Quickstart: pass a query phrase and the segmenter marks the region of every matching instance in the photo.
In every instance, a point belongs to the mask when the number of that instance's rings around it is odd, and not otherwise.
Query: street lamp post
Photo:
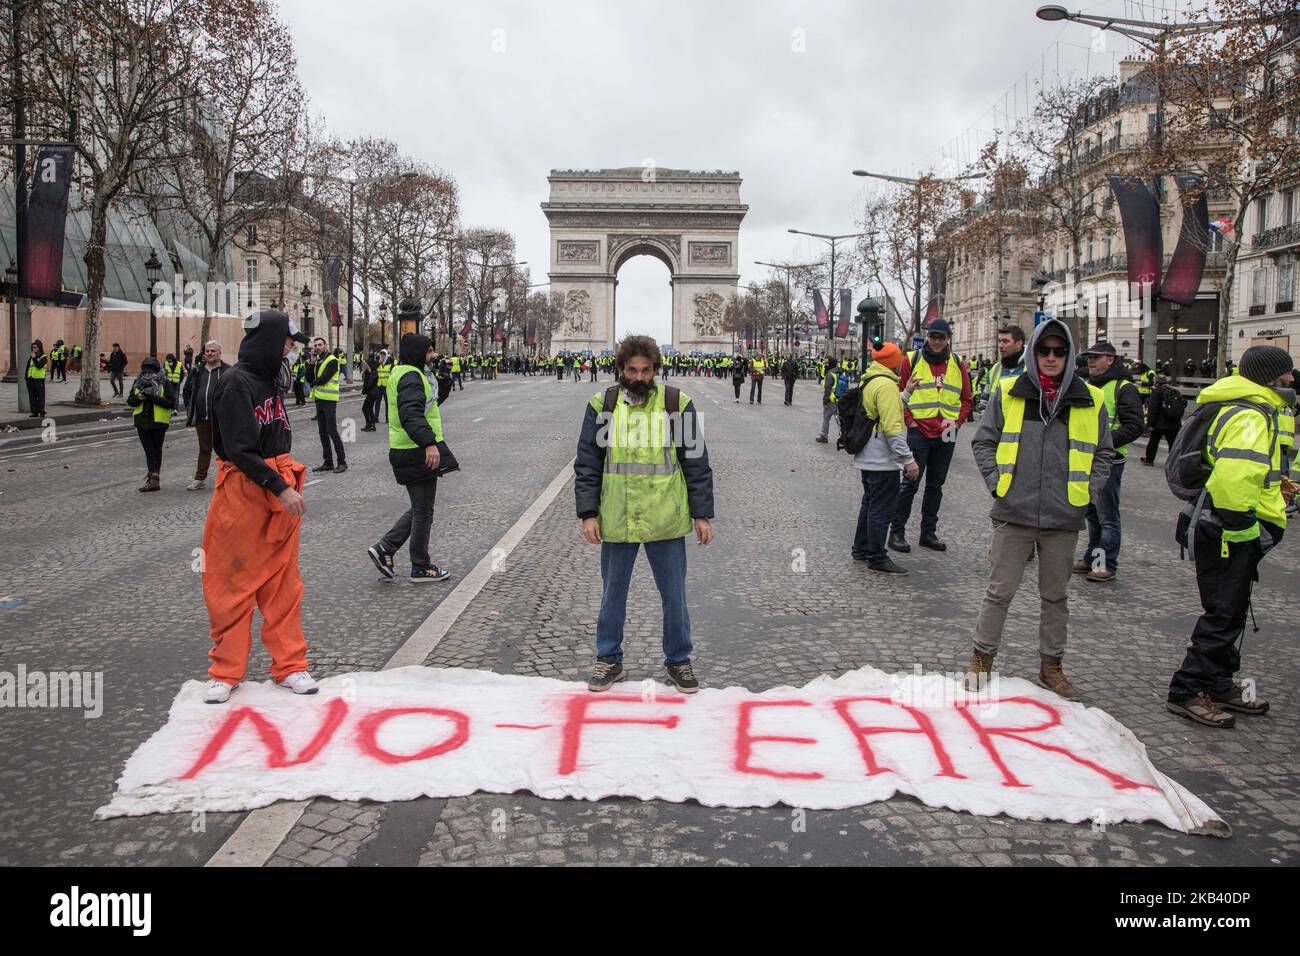
[[[838,235],[831,235],[809,232],[791,228],[786,231],[792,234],[803,235],[819,239],[829,244],[831,253],[830,262],[830,287],[829,292],[830,300],[827,304],[828,312],[828,324],[827,351],[828,357],[834,350],[835,317],[836,299],[835,275],[836,267],[836,249],[838,241],[863,237],[866,233]]]
[[[151,249],[151,254],[145,265],[147,280],[149,284],[149,310],[150,314],[149,329],[149,353],[151,357],[157,358],[156,302],[157,296],[155,287],[160,280],[162,264],[158,259],[156,251]]]
[[[929,176],[916,178],[874,173],[859,169],[853,171],[853,176],[868,177],[910,186],[914,189],[916,201],[915,208],[916,221],[915,238],[915,258],[913,320],[912,335],[918,334],[921,327],[921,309],[920,305],[921,287],[922,231],[922,184],[926,182],[948,182],[984,178],[985,174],[975,173],[946,178]]]
[[[791,271],[800,268],[809,268],[816,265],[816,263],[800,264],[782,264],[755,260],[754,264],[785,271],[786,296],[785,300],[787,317],[786,340],[786,348],[788,353],[792,347],[792,318],[791,295]]]
[[[1063,5],[1043,5],[1036,10],[1036,17],[1046,22],[1070,21],[1093,27],[1098,30],[1115,32],[1132,40],[1156,57],[1156,105],[1153,135],[1155,154],[1159,157],[1163,143],[1164,111],[1164,95],[1163,76],[1165,71],[1167,42],[1170,37],[1210,32],[1229,27],[1268,22],[1268,17],[1202,22],[1161,22],[1087,14],[1081,11],[1072,13]],[[1158,361],[1158,322],[1153,315],[1141,331],[1139,359],[1153,369]],[[1154,176],[1154,191],[1158,202],[1163,194],[1163,176],[1157,172]]]
[[[5,271],[6,282],[9,293],[9,334],[8,338],[9,352],[9,358],[8,369],[3,380],[7,382],[16,382],[18,378],[18,371],[16,362],[17,346],[17,318],[16,314],[18,269],[15,263],[12,259]]]
[[[302,293],[302,306],[303,322],[304,328],[309,337],[314,336],[314,321],[311,314],[310,304],[311,292],[305,284]]]

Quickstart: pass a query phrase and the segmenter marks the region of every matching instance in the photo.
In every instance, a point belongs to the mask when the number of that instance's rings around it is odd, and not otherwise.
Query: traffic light
[[[863,325],[864,341],[864,348],[868,345],[873,350],[877,350],[884,345],[885,318],[883,306],[879,300],[868,297],[857,304],[858,320]]]

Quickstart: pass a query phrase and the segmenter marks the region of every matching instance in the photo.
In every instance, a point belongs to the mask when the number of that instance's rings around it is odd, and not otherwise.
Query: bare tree
[[[1206,188],[1228,192],[1235,204],[1231,230],[1222,230],[1225,270],[1219,286],[1217,374],[1225,374],[1230,340],[1232,298],[1238,260],[1246,239],[1241,233],[1249,210],[1266,196],[1300,182],[1300,11],[1293,0],[1218,0],[1213,9],[1197,11],[1190,19],[1206,26],[1205,32],[1181,34],[1169,39],[1165,60],[1157,66],[1167,105],[1160,152],[1155,161],[1159,172],[1198,168],[1208,173]],[[1266,226],[1261,225],[1254,244],[1267,248]],[[1229,26],[1213,29],[1211,20],[1227,22]],[[1192,202],[1200,197],[1188,192],[1183,201]]]
[[[1103,176],[1107,170],[1092,160],[1094,135],[1090,130],[1090,107],[1111,91],[1111,82],[1103,78],[1081,78],[1042,92],[1032,113],[1016,130],[1013,139],[1024,159],[1026,169],[1035,189],[1034,203],[1045,240],[1054,245],[1059,239],[1068,251],[1068,269],[1077,285],[1084,246],[1090,237],[1114,231],[1114,222],[1106,211],[1103,199],[1109,188]],[[1083,316],[1075,314],[1072,331],[1076,342],[1086,342]]]
[[[296,64],[291,37],[268,0],[226,0],[218,17],[216,9],[204,11],[203,40],[197,50],[190,111],[181,117],[179,135],[171,144],[170,162],[159,168],[162,198],[179,204],[206,242],[205,288],[213,280],[232,237],[264,219],[277,199],[267,191],[248,188],[253,182],[241,173],[272,172],[288,150],[297,127],[303,94],[296,77]],[[208,340],[211,325],[212,295],[205,293],[201,343]]]
[[[137,174],[164,161],[167,140],[177,128],[177,119],[192,101],[193,75],[204,21],[222,4],[214,0],[39,0],[26,15],[33,32],[27,61],[33,80],[27,92],[44,115],[63,117],[78,160],[77,176],[90,209],[90,230],[86,256],[88,284],[84,350],[92,360],[99,351],[109,208]],[[85,361],[76,400],[80,404],[100,404],[98,363]]]

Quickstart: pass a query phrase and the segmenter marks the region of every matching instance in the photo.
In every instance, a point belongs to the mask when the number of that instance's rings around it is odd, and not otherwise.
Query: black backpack
[[[1268,421],[1273,438],[1270,458],[1277,442],[1278,430],[1278,418],[1276,410],[1264,405],[1244,400],[1200,404],[1182,426],[1170,450],[1165,467],[1166,481],[1172,493],[1183,501],[1197,502],[1213,469],[1204,454],[1208,444],[1210,428],[1221,410],[1229,406],[1234,406],[1263,414]]]
[[[1186,410],[1187,398],[1174,389],[1166,386],[1160,390],[1160,415],[1166,421],[1181,421]]]
[[[855,455],[864,448],[870,439],[877,422],[867,414],[862,401],[863,386],[858,384],[844,392],[838,400],[838,421],[840,434],[835,447],[845,450],[851,455]]]

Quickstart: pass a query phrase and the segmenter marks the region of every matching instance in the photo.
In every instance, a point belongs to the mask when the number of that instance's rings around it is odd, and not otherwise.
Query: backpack
[[[851,455],[855,455],[863,449],[870,439],[877,422],[867,414],[862,402],[863,386],[859,384],[847,390],[838,405],[837,413],[840,434],[835,447],[844,450]]]
[[[1205,456],[1211,427],[1219,412],[1230,405],[1259,412],[1269,421],[1275,448],[1277,440],[1277,414],[1273,408],[1245,400],[1200,404],[1182,426],[1170,450],[1165,467],[1165,477],[1171,492],[1182,501],[1197,502],[1204,489],[1213,468]]]
[[[1159,409],[1161,417],[1167,421],[1181,421],[1186,410],[1187,400],[1185,396],[1171,388],[1166,387],[1161,390]]]
[[[840,401],[845,394],[849,389],[848,381],[849,375],[837,373],[836,376],[837,380],[834,388],[834,392],[837,402]]]

